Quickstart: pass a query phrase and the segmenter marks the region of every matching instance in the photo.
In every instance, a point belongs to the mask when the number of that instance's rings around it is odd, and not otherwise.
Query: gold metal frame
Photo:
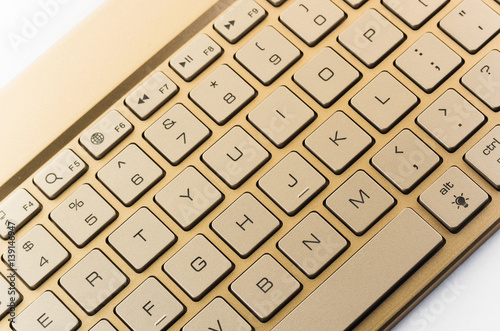
[[[27,189],[43,206],[43,210],[15,235],[20,238],[37,223],[43,224],[71,254],[71,259],[51,276],[42,286],[32,292],[19,280],[17,287],[24,297],[17,310],[18,314],[43,292],[51,289],[81,321],[83,329],[88,329],[104,317],[121,330],[127,328],[113,312],[114,307],[149,276],[154,275],[187,307],[187,311],[171,328],[177,331],[215,297],[222,296],[257,330],[269,330],[405,207],[411,207],[445,238],[446,244],[425,264],[412,275],[357,326],[361,330],[389,329],[448,275],[499,227],[500,214],[498,208],[500,193],[463,161],[463,155],[482,137],[500,122],[500,114],[493,112],[459,83],[459,79],[491,49],[500,47],[500,37],[497,36],[475,55],[469,54],[437,27],[438,22],[461,1],[452,0],[419,30],[413,31],[378,1],[370,1],[359,10],[354,10],[342,1],[334,1],[349,17],[314,48],[310,48],[278,21],[279,12],[293,1],[286,2],[281,8],[275,8],[265,1],[255,0],[268,12],[268,16],[253,30],[234,46],[226,42],[212,27],[214,18],[234,1],[222,1],[202,12],[200,17],[143,64],[137,67],[118,87],[108,90],[107,95],[69,128],[0,188],[0,201],[19,186]],[[228,286],[266,251],[272,254],[305,288],[267,323],[262,323],[229,292]],[[416,201],[418,196],[452,165],[456,165],[493,197],[491,203],[457,234],[451,233]],[[335,227],[350,243],[350,247],[315,279],[309,279],[277,249],[276,242],[312,210],[317,211]],[[202,233],[222,251],[235,265],[235,269],[199,302],[192,301],[162,270],[162,264],[197,233]],[[58,279],[94,247],[99,247],[130,279],[129,285],[94,316],[87,316],[77,304],[58,284]],[[359,238],[323,206],[323,201],[358,169],[363,169],[389,192],[397,201],[396,206]],[[443,163],[410,193],[405,196],[370,165],[370,158],[403,128],[409,128],[443,158]],[[248,191],[268,207],[283,223],[282,227],[265,243],[246,259],[242,259],[220,238],[210,228],[210,222],[243,193]],[[294,217],[289,217],[256,187],[256,181],[292,150],[297,151],[329,180],[329,185],[310,203]],[[148,206],[178,237],[178,241],[142,273],[136,273],[106,242],[106,238],[141,206]],[[224,201],[191,230],[186,232],[153,202],[154,195],[188,165],[193,165],[226,195]],[[375,140],[375,144],[341,175],[335,175],[303,146],[304,139],[336,110],[342,110],[367,131]],[[489,118],[478,132],[454,153],[449,153],[415,123],[415,118],[448,88],[454,88]],[[240,125],[272,154],[272,158],[237,190],[229,189],[200,159],[200,155],[234,125]],[[119,217],[106,228],[84,248],[78,249],[48,218],[49,213],[83,183],[89,183],[118,211]],[[95,173],[131,142],[135,142],[166,171],[166,176],[131,207],[124,207],[96,178]],[[317,119],[285,147],[279,150],[246,120],[246,115],[280,85],[286,85],[318,114]],[[361,116],[349,106],[349,100],[382,70],[387,70],[420,98],[420,104],[386,134],[381,134]],[[213,135],[177,166],[172,166],[152,147],[144,140],[142,133],[171,106],[180,101],[210,128]],[[292,75],[326,45],[331,47],[364,74],[362,79],[328,109],[323,108],[292,81]],[[432,32],[449,46],[466,61],[448,80],[429,95],[424,92],[393,65],[395,59],[426,31]],[[187,94],[211,72],[221,64],[227,64],[258,91],[258,96],[224,126],[218,126],[188,98]],[[367,68],[336,41],[336,37],[359,16],[365,7],[375,8],[405,33],[407,39],[381,63],[371,70]],[[267,25],[272,25],[303,51],[303,57],[270,86],[265,87],[234,60],[233,54]],[[54,201],[49,200],[32,184],[32,175],[63,148],[70,148],[88,163],[90,170]],[[223,55],[208,69],[189,83],[184,82],[168,65],[169,56],[198,33],[206,33],[225,49]],[[80,135],[110,109],[117,109],[136,127],[130,135],[101,160],[95,161],[78,142]],[[150,75],[158,70],[162,71],[179,85],[180,92],[147,120],[142,122],[123,104],[124,97]],[[183,15],[178,15],[170,24],[182,26]],[[500,13],[499,5],[492,0],[483,1]],[[7,328],[7,317],[0,321],[0,329]],[[7,267],[0,262],[0,273],[6,274]],[[5,251],[7,242],[1,241],[0,251]],[[57,59],[53,59],[53,68],[57,71]],[[192,10],[187,6],[180,13]],[[118,3],[111,1],[118,9]]]

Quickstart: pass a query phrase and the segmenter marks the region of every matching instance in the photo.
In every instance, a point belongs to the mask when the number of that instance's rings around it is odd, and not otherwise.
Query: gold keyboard
[[[44,164],[22,181],[17,189],[0,189],[0,246],[4,263],[0,267],[0,329],[29,330],[165,330],[373,330],[390,328],[496,230],[499,218],[500,102],[500,5],[492,0],[438,1],[333,1],[326,0],[282,1],[242,0],[221,2],[208,13],[209,24],[194,24],[189,33],[181,33],[182,47],[166,44],[169,56],[146,63],[154,69],[101,112],[66,144],[62,137]]]

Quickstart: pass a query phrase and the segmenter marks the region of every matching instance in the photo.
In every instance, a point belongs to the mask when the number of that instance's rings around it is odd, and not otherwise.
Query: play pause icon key
[[[142,120],[146,119],[168,100],[177,93],[179,87],[162,72],[156,72],[125,99],[125,104]]]

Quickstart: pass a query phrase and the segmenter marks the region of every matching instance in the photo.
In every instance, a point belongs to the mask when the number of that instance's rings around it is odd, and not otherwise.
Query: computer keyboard
[[[220,2],[227,8],[153,69],[60,150],[53,151],[53,157],[12,192],[1,192],[6,197],[0,204],[0,231],[3,265],[0,270],[0,329],[29,330],[206,330],[373,330],[390,328],[498,228],[500,192],[500,51],[500,4],[491,0],[423,1],[238,0]]]

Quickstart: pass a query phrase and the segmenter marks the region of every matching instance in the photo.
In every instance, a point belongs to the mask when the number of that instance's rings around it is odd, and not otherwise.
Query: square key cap
[[[414,30],[418,29],[435,14],[450,1],[448,0],[438,0],[428,1],[410,0],[406,1],[394,0],[382,0],[382,4],[385,6],[395,14],[409,26]]]
[[[215,143],[202,154],[202,161],[224,181],[227,185],[233,189],[237,188],[265,163],[269,160],[271,156],[269,152],[262,146],[240,126],[235,126],[229,130],[226,134]]]
[[[313,212],[309,214],[285,235],[278,243],[278,248],[310,278],[315,278],[322,271],[338,256],[350,245],[320,214]]]
[[[372,165],[401,191],[406,194],[412,190],[434,170],[442,161],[441,157],[438,155],[412,132],[408,129],[404,129],[378,152],[371,160]]]
[[[273,27],[267,26],[235,54],[235,59],[260,81],[265,85],[269,85],[279,76],[285,71],[302,56],[302,52],[283,36]]]
[[[246,258],[264,242],[276,231],[280,228],[281,222],[249,192],[243,194],[216,218],[211,224],[212,229],[242,257]]]
[[[155,202],[173,219],[185,230],[189,230],[195,225],[224,199],[222,193],[210,182],[193,166],[189,166],[178,175],[156,194],[154,198]]]
[[[257,184],[261,190],[265,193],[282,209],[289,215],[293,216],[301,209],[328,184],[328,180],[312,166],[298,153],[294,151],[288,154],[260,179]]]
[[[223,331],[227,330],[244,331],[254,331],[254,328],[250,325],[221,297],[216,297],[183,327],[180,331],[198,331],[203,330],[212,331]]]
[[[107,164],[102,169],[97,172],[97,178],[126,206],[130,206],[163,177],[165,174],[164,170],[161,168],[135,144],[130,144],[124,149]]]
[[[234,269],[233,263],[225,256],[202,234],[198,234],[192,239],[167,261],[163,267],[165,271],[194,301],[198,301],[224,278]]]
[[[452,166],[422,193],[419,198],[420,203],[431,213],[437,218],[452,232],[456,233],[486,205],[490,200],[489,195],[456,166]]]
[[[0,204],[0,237],[3,239],[8,239],[10,231],[17,231],[27,222],[32,219],[35,215],[39,213],[43,206],[25,189],[19,189]]]
[[[275,314],[302,289],[302,285],[268,253],[262,256],[235,280],[230,286],[231,291],[260,321],[266,322]]]

